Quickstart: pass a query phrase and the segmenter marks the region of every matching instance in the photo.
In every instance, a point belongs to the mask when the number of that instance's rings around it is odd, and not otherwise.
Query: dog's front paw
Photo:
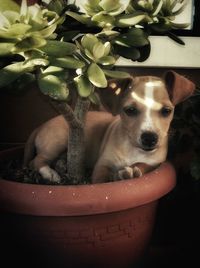
[[[136,166],[134,166],[133,168],[132,166],[133,174],[133,178],[141,177],[143,174],[140,168]]]
[[[122,169],[118,171],[118,179],[122,180],[124,179],[128,179],[140,177],[142,176],[142,172],[139,167],[135,166],[133,167],[125,167]]]
[[[118,171],[118,179],[122,180],[125,179],[129,179],[133,177],[133,169],[130,167],[124,167],[124,168]]]
[[[39,172],[44,180],[48,180],[50,182],[56,183],[60,183],[61,181],[61,179],[57,172],[49,167],[50,166],[44,166],[40,168],[39,171]]]

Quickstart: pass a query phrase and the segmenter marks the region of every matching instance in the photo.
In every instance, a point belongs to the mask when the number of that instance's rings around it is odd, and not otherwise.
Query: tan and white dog
[[[157,166],[166,159],[168,146],[168,134],[174,111],[175,105],[183,101],[193,93],[195,86],[193,82],[171,70],[165,74],[164,80],[158,77],[148,76],[115,80],[110,80],[106,89],[99,89],[100,97],[105,107],[110,113],[102,112],[89,112],[87,117],[85,130],[86,138],[86,155],[90,156],[89,158],[85,157],[86,161],[86,167],[93,169],[92,178],[93,183],[103,182],[107,181],[141,176],[145,172]],[[60,182],[60,176],[49,166],[63,151],[67,149],[68,131],[68,126],[65,120],[62,116],[58,116],[45,123],[34,131],[28,140],[25,147],[24,164],[28,165],[31,161],[31,165],[41,174],[43,178],[52,181]],[[36,150],[36,156],[32,154],[34,146]],[[144,163],[140,167],[138,163]]]

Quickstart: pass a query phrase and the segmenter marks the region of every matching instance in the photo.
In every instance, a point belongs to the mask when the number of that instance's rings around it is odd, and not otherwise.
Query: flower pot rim
[[[164,196],[174,188],[176,184],[176,175],[174,167],[170,162],[166,161],[157,168],[141,177],[132,179],[98,184],[78,185],[47,185],[31,184],[11,181],[0,178],[0,210],[28,215],[49,216],[78,216],[98,214],[115,212],[121,210],[126,210],[152,202]],[[4,155],[11,157],[21,152],[22,152],[22,147],[18,147],[0,152],[0,161]]]

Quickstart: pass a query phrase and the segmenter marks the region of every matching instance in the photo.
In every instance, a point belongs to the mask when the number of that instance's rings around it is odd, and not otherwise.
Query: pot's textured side
[[[93,185],[65,186],[57,186],[37,185],[13,182],[0,179],[0,210],[2,211],[0,225],[0,235],[9,241],[9,247],[22,248],[34,253],[40,264],[42,260],[50,267],[104,267],[108,268],[116,267],[120,267],[124,268],[131,264],[135,263],[138,258],[141,257],[150,239],[154,223],[156,207],[159,198],[168,193],[175,185],[175,173],[173,167],[168,163],[164,163],[160,168],[138,179]],[[0,153],[0,159],[12,157],[12,154],[16,155],[23,151],[20,149]]]
[[[156,201],[146,205],[132,209],[112,213],[95,215],[70,217],[66,216],[58,217],[51,217],[16,215],[3,215],[4,228],[0,230],[1,236],[5,236],[9,241],[8,252],[12,248],[17,249],[20,253],[28,251],[33,253],[38,262],[49,263],[47,267],[93,267],[103,267],[107,268],[116,267],[125,268],[135,263],[144,252],[150,239],[154,222],[155,215]]]

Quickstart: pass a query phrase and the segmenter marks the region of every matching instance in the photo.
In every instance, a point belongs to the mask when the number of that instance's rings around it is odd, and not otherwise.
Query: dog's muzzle
[[[141,133],[141,146],[144,151],[151,151],[155,149],[158,142],[158,135],[154,132],[148,131]]]

